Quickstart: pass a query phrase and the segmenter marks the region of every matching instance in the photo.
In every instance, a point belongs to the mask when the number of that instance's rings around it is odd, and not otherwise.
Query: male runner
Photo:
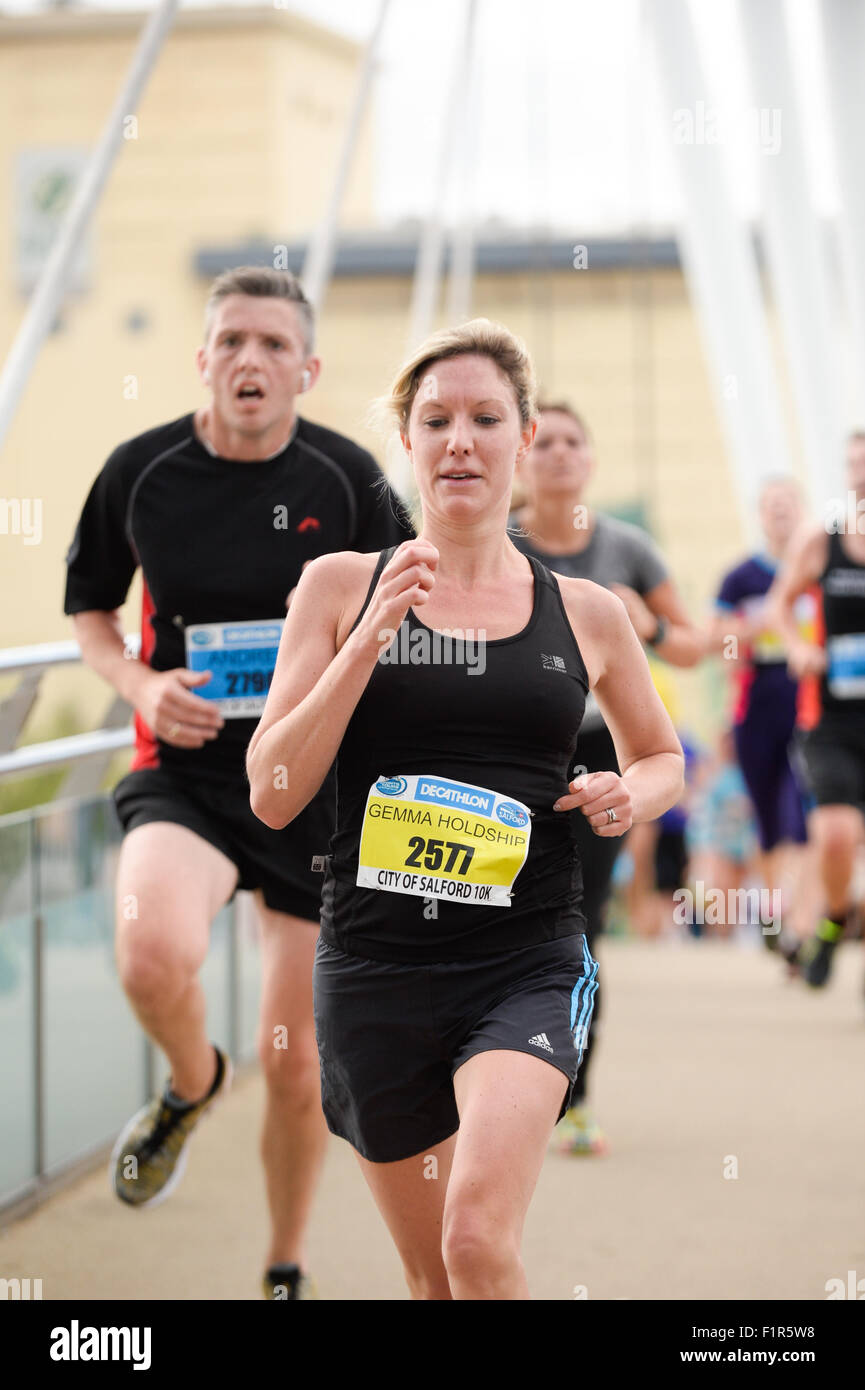
[[[312,856],[326,854],[332,827],[333,782],[284,832],[267,829],[249,810],[244,752],[264,705],[289,594],[308,560],[331,551],[380,549],[412,536],[398,502],[371,456],[348,439],[296,416],[295,397],[315,384],[321,361],[314,355],[312,310],[294,276],[269,269],[244,268],[219,276],[210,293],[198,369],[212,396],[205,407],[126,442],[113,452],[90,490],[69,555],[65,611],[73,616],[83,658],[136,707],[136,748],[131,771],[114,791],[125,835],[118,872],[117,959],[123,987],[142,1026],[165,1053],[172,1069],[169,1087],[124,1127],[112,1158],[117,1197],[132,1206],[149,1206],[166,1197],[181,1176],[186,1141],[196,1122],[227,1089],[231,1064],[205,1032],[205,998],[198,979],[213,918],[239,887],[254,891],[260,927],[263,974],[259,1046],[267,1094],[262,1150],[272,1222],[264,1296],[294,1300],[316,1296],[305,1271],[303,1233],[326,1142],[312,1016],[311,977],[322,879],[311,872]],[[138,564],[144,579],[141,656],[129,660],[118,615]],[[293,768],[274,768],[273,779],[291,779]]]
[[[518,528],[510,534],[515,547],[560,575],[590,580],[612,590],[622,599],[638,637],[672,666],[693,667],[704,655],[705,639],[692,623],[663,557],[644,531],[587,507],[584,496],[595,464],[594,446],[586,423],[567,402],[538,405],[538,426],[533,446],[518,469],[527,494],[526,505],[513,518]],[[581,815],[572,819],[582,866],[583,908],[587,923],[587,939],[592,953],[603,928],[616,859],[623,843],[621,837],[605,839],[600,845]],[[586,1089],[600,1015],[601,990],[597,991],[592,1026],[568,1114],[555,1135],[554,1146],[561,1152],[581,1155],[606,1153],[607,1141],[586,1105]],[[619,771],[613,739],[590,692],[579,734],[576,763],[589,772]]]
[[[809,985],[820,988],[828,979],[835,949],[844,932],[851,906],[851,886],[856,852],[862,837],[865,796],[865,432],[858,431],[848,438],[846,464],[848,503],[841,516],[826,516],[820,524],[810,526],[793,541],[789,562],[777,580],[778,617],[788,646],[788,661],[794,677],[819,676],[819,711],[816,723],[803,737],[802,748],[816,806],[809,818],[809,830],[815,844],[826,908],[812,941],[806,943],[798,959]],[[804,641],[797,631],[793,608],[799,595],[818,584],[822,599],[822,640],[819,645]]]

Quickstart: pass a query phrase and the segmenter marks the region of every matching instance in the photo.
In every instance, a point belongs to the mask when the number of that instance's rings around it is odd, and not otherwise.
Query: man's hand
[[[176,668],[165,672],[151,672],[136,706],[147,725],[160,740],[173,746],[191,749],[203,747],[206,742],[216,739],[225,722],[214,704],[191,693],[191,688],[205,684],[212,679],[212,672],[193,672],[185,668]]]

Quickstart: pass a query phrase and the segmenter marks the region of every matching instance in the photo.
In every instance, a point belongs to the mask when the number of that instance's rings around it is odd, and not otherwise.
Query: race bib
[[[432,775],[380,777],[370,789],[365,808],[356,881],[358,886],[429,898],[433,897],[475,905],[511,906],[512,887],[527,857],[531,831],[531,814],[527,806],[488,789]]]
[[[852,633],[828,638],[827,643],[827,683],[830,694],[837,699],[853,699],[865,697],[865,633]]]
[[[197,672],[208,670],[212,672],[211,680],[193,692],[203,698],[215,702],[224,718],[258,717],[262,713],[274,670],[284,619],[192,625],[185,630],[187,668]]]

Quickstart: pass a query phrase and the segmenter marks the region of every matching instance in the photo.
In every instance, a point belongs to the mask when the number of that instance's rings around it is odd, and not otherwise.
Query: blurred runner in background
[[[766,480],[759,496],[759,514],[765,542],[763,550],[745,559],[725,575],[718,591],[712,635],[719,654],[734,663],[735,703],[732,716],[735,751],[754,810],[760,841],[762,882],[774,901],[786,903],[788,910],[798,900],[807,838],[803,795],[789,755],[797,718],[797,681],[789,674],[784,641],[767,599],[793,535],[802,521],[802,499],[795,479],[785,476]],[[796,952],[804,928],[784,931],[784,922],[780,920],[764,924],[763,940],[769,949],[780,948],[788,959]],[[797,597],[795,617],[800,638],[814,614],[814,599],[806,591]]]
[[[539,405],[538,429],[532,449],[520,465],[519,478],[526,493],[526,504],[514,514],[511,536],[517,548],[559,574],[591,580],[615,592],[622,599],[639,638],[669,664],[686,667],[696,664],[704,653],[705,639],[691,622],[665,562],[651,539],[639,528],[589,508],[584,500],[596,458],[587,425],[568,403]],[[575,832],[583,865],[584,904],[590,948],[594,954],[603,922],[621,839],[596,840],[582,817],[575,816]],[[558,1150],[580,1154],[604,1152],[607,1142],[586,1106],[587,1077],[597,1033],[601,999],[597,992],[589,1041],[569,1111],[553,1139]],[[618,769],[613,742],[594,699],[590,693],[578,740],[576,762],[588,772]]]
[[[803,736],[802,745],[811,792],[817,804],[809,816],[809,828],[816,847],[824,904],[815,932],[799,954],[806,981],[815,988],[826,984],[836,949],[854,912],[853,879],[856,855],[862,841],[865,798],[865,432],[857,431],[848,438],[846,461],[847,497],[818,523],[806,526],[795,539],[777,585],[777,613],[787,645],[790,669],[796,678],[819,677],[819,700],[813,725]],[[796,626],[796,602],[814,584],[821,594],[821,615],[817,642],[804,641]]]

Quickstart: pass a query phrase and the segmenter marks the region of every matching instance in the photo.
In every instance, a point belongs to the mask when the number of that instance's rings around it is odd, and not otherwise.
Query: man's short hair
[[[239,294],[254,297],[283,299],[296,304],[304,329],[304,338],[307,355],[312,353],[314,346],[314,312],[297,277],[290,272],[266,267],[243,266],[223,272],[212,285],[205,309],[205,341],[209,338],[214,316],[219,303],[230,295]]]

